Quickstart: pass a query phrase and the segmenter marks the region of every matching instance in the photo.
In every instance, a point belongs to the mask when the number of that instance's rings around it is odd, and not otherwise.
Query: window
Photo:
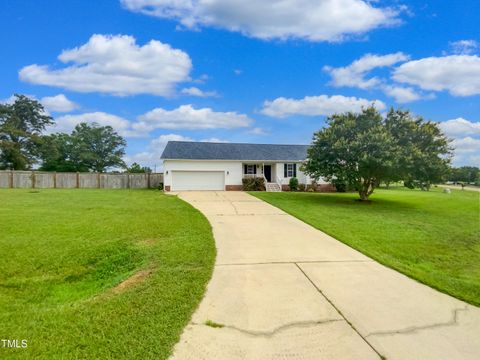
[[[256,165],[255,165],[249,164],[251,165],[245,165],[245,174],[252,174],[250,175],[256,174]]]
[[[292,163],[285,163],[284,166],[284,177],[287,178],[292,177],[296,177],[296,164]]]

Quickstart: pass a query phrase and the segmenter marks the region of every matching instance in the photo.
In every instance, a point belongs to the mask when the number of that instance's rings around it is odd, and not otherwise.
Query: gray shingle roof
[[[308,145],[291,145],[269,144],[224,143],[195,142],[181,141],[169,141],[162,154],[161,159],[207,160],[268,160],[273,161],[278,160],[299,161],[306,160]]]

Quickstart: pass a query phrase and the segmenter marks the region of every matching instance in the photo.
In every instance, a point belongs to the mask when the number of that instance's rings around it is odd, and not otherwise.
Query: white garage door
[[[224,182],[225,176],[223,171],[172,171],[172,191],[199,190],[224,190]]]

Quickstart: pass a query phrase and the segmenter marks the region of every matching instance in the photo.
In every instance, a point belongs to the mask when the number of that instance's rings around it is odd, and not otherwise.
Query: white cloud
[[[331,75],[332,79],[330,84],[336,87],[340,87],[344,86],[365,89],[377,87],[382,83],[382,80],[376,77],[366,79],[364,75],[376,68],[383,67],[389,67],[397,63],[407,61],[410,57],[401,52],[384,55],[367,54],[345,67],[340,67],[336,68],[328,66],[323,67],[324,71]]]
[[[182,94],[199,97],[214,97],[219,95],[214,91],[204,91],[196,87],[190,87],[188,88],[183,88],[181,91]]]
[[[153,169],[156,165],[159,172],[162,164],[160,157],[168,142],[169,141],[195,141],[191,138],[176,134],[164,134],[166,135],[161,135],[150,142],[145,151],[140,152],[132,155],[127,155],[124,159],[126,163],[130,165],[135,162],[143,166],[148,166]]]
[[[14,103],[15,99],[16,99],[14,95],[9,96],[11,97],[5,98],[0,100],[0,103],[4,104],[8,104],[10,105]],[[30,98],[35,98],[29,95],[25,95]]]
[[[404,63],[394,70],[393,79],[400,82],[418,86],[425,90],[430,90],[439,91],[446,90],[455,96],[468,96],[480,94],[480,57],[467,55],[451,55],[453,56],[435,57],[430,57]]]
[[[384,92],[387,95],[394,98],[396,102],[401,104],[416,101],[422,99],[428,98],[432,98],[434,95],[424,96],[411,87],[407,87],[391,85],[382,85],[381,88]]]
[[[480,122],[473,122],[460,117],[458,118],[445,121],[439,123],[440,127],[448,137],[453,139],[452,144],[454,151],[453,165],[458,166],[468,165],[475,166],[480,166]]]
[[[256,128],[252,128],[248,133],[254,135],[266,135],[269,133],[266,130],[260,127],[254,127]]]
[[[69,112],[78,108],[79,106],[75,103],[67,98],[64,94],[59,94],[55,96],[43,97],[40,101],[45,107],[48,111],[53,112]]]
[[[143,46],[137,45],[134,37],[123,35],[100,35],[96,34],[91,37],[87,43],[79,47],[63,51],[58,58],[62,62],[69,65],[60,69],[52,69],[48,66],[34,64],[22,68],[19,73],[20,79],[31,83],[59,87],[80,92],[94,92],[107,93],[120,96],[135,94],[150,94],[164,96],[173,95],[176,84],[189,80],[189,73],[192,67],[191,61],[187,53],[156,40],[152,40]]]
[[[121,135],[127,137],[135,137],[140,135],[131,129],[129,121],[121,117],[103,112],[94,112],[90,113],[86,113],[75,115],[65,115],[55,119],[55,124],[47,129],[49,133],[62,132],[70,133],[78,124],[83,122],[91,124],[95,122],[102,126],[110,126]]]
[[[220,143],[229,143],[229,141],[228,140],[224,140],[214,137],[209,138],[200,140],[201,142],[205,142]]]
[[[480,122],[472,122],[463,118],[459,117],[459,118],[448,120],[449,121],[440,122],[440,126],[447,136],[452,137],[478,136],[480,136]]]
[[[254,121],[246,115],[233,112],[217,112],[209,108],[194,109],[192,105],[183,105],[173,110],[167,110],[160,108],[156,108],[138,117],[138,122],[133,125],[134,129],[141,131],[150,131],[157,128],[172,129],[210,129],[223,128],[227,129],[247,127]]]
[[[274,0],[268,1],[244,0],[121,0],[124,7],[130,10],[161,18],[174,19],[178,21],[186,28],[194,29],[204,25],[241,33],[245,35],[266,40],[275,39],[287,39],[294,38],[312,41],[339,41],[354,35],[363,34],[371,30],[384,26],[390,26],[399,23],[397,9],[375,7],[373,2],[365,0],[302,0],[300,4],[298,0]]]
[[[467,137],[463,138],[455,139],[453,141],[453,145],[455,149],[455,153],[461,155],[466,154],[475,153],[479,152],[480,146],[480,139],[476,139],[471,137]]]
[[[161,168],[162,164],[160,157],[168,142],[169,141],[195,141],[194,139],[182,135],[176,134],[164,134],[166,135],[161,135],[150,142],[145,151],[140,152],[132,155],[127,155],[125,158],[126,163],[130,165],[135,161],[143,166],[148,166],[153,169],[156,164],[158,172]],[[206,142],[227,143],[228,141],[212,137],[213,138],[203,139],[199,141]]]
[[[464,55],[468,55],[472,54],[476,52],[476,50],[480,48],[480,44],[476,41],[471,39],[467,40],[461,40],[453,42],[450,42],[450,46],[454,54]]]
[[[78,104],[71,101],[63,94],[59,94],[55,96],[48,97],[44,97],[39,100],[35,95],[25,94],[21,94],[32,100],[40,102],[44,107],[44,113],[50,116],[50,112],[68,112],[79,108]],[[15,95],[11,95],[10,97],[2,100],[0,100],[0,103],[13,104],[16,99]]]
[[[347,97],[340,95],[326,96],[328,95],[322,95],[318,96],[308,96],[302,99],[294,99],[281,97],[270,101],[265,101],[261,113],[269,116],[281,118],[293,115],[315,116],[328,115],[350,111],[360,111],[362,107],[367,107],[374,104],[379,111],[384,110],[386,107],[384,103],[379,100],[369,100],[361,98],[351,97]]]
[[[468,165],[473,166],[480,166],[480,139],[469,137],[454,139],[452,145],[454,148],[454,155],[453,164],[456,166]]]

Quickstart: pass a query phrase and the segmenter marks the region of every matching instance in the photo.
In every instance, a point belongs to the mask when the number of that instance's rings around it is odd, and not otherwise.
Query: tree
[[[96,123],[89,124],[85,123],[81,123],[76,126],[71,135],[73,139],[73,146],[74,152],[73,157],[78,160],[79,164],[92,171],[99,172],[104,172],[107,168],[114,167],[120,167],[124,168],[125,164],[122,158],[125,154],[126,141],[119,135],[115,132],[111,126],[100,126]]]
[[[373,107],[369,107],[358,113],[351,112],[333,115],[327,119],[327,126],[314,134],[312,146],[308,150],[308,159],[303,167],[304,171],[313,178],[323,177],[330,181],[335,180],[344,182],[350,187],[357,189],[361,200],[367,200],[381,181],[387,180],[392,171],[399,150],[393,138],[384,125],[381,114]]]
[[[0,104],[0,169],[4,169],[8,168],[16,170],[24,170],[30,168],[37,160],[42,139],[41,132],[45,130],[46,126],[53,124],[53,119],[45,113],[43,106],[37,101],[22,95],[15,94],[15,99],[13,104]]]
[[[472,183],[475,184],[480,182],[480,170],[478,167],[468,166],[462,166],[464,167],[451,168],[448,176],[448,180],[454,182]]]
[[[150,173],[153,171],[148,167],[143,167],[137,163],[135,161],[131,166],[127,168],[127,172],[130,173]]]
[[[395,139],[400,150],[400,155],[397,159],[396,165],[390,177],[392,181],[404,180],[409,187],[418,187],[423,190],[428,190],[433,183],[443,182],[449,170],[450,157],[451,149],[449,145],[450,141],[442,132],[436,123],[430,121],[426,121],[421,117],[413,117],[409,111],[395,110],[392,108],[387,115],[385,121],[385,126]]]
[[[71,134],[54,134],[46,137],[41,151],[42,163],[41,169],[51,171],[89,171],[104,172],[107,168],[114,167],[119,167],[124,168],[125,164],[122,158],[125,152],[126,141],[109,126],[100,126],[95,123],[90,125],[86,123],[80,123],[75,128]]]
[[[79,151],[76,152],[74,138],[69,134],[59,133],[45,136],[41,147],[40,156],[42,160],[42,164],[39,170],[47,171],[70,172],[84,172],[89,171],[88,167],[79,160]]]
[[[373,106],[364,109],[359,113],[353,113],[335,114],[327,119],[327,126],[314,134],[312,146],[308,149],[308,158],[302,169],[313,178],[323,177],[327,180],[345,184],[349,187],[357,190],[361,200],[367,200],[380,183],[401,180],[406,180],[419,183],[424,188],[441,177],[448,165],[449,159],[448,139],[442,134],[437,124],[412,117],[409,112],[391,110],[385,120]]]

